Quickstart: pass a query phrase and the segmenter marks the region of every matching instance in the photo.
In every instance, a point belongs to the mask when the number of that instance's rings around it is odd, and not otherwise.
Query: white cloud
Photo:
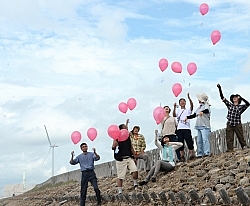
[[[228,5],[217,1],[207,1],[211,6],[211,12],[203,18],[196,8],[201,1],[178,1],[188,3],[193,10],[183,18],[174,18],[165,13],[161,19],[156,14],[160,6],[169,4],[165,1],[152,1],[147,4],[140,2],[132,5],[131,2],[66,1],[62,3],[58,1],[41,1],[27,1],[3,1],[0,10],[0,33],[2,40],[0,44],[0,89],[1,93],[0,116],[0,148],[4,162],[0,164],[1,175],[8,178],[0,180],[0,185],[20,182],[22,171],[26,171],[28,182],[39,183],[51,177],[51,152],[44,128],[46,124],[52,144],[59,145],[55,150],[55,174],[80,168],[69,164],[70,152],[74,149],[76,154],[80,153],[79,145],[74,145],[69,137],[74,130],[82,132],[82,141],[86,141],[90,148],[95,147],[101,156],[99,163],[114,159],[111,149],[112,140],[107,134],[108,125],[124,123],[126,119],[130,119],[130,129],[134,125],[140,125],[149,147],[153,148],[154,129],[161,129],[155,122],[152,114],[154,107],[161,105],[172,105],[180,99],[174,97],[171,90],[173,83],[180,82],[184,88],[181,96],[186,97],[188,91],[197,107],[196,93],[208,93],[212,107],[212,130],[224,127],[226,122],[226,107],[220,100],[216,85],[220,83],[227,98],[233,93],[239,93],[249,101],[249,63],[248,58],[250,54],[248,39],[250,26],[249,15],[245,11],[249,5],[249,1],[227,1]],[[125,115],[119,112],[117,107],[120,101],[125,101],[132,96],[137,100],[137,107]],[[214,28],[222,30],[222,40],[214,47],[210,40],[210,33]],[[198,71],[192,76],[187,75],[186,66],[191,60],[198,64]],[[97,139],[92,142],[86,137],[86,132],[89,127],[95,127],[98,131]],[[172,61],[181,61],[184,71],[180,74],[174,74],[171,69]],[[158,67],[158,60],[164,57],[169,60],[169,68],[162,73]],[[248,121],[249,109],[242,116],[243,123]],[[14,178],[8,176],[10,170],[13,174]]]

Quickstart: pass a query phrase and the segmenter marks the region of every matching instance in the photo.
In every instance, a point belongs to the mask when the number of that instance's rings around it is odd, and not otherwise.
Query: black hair
[[[164,106],[163,108],[165,109],[167,107],[169,108],[169,114],[171,112],[171,108],[169,106]]]
[[[137,130],[140,131],[140,127],[138,126],[134,126],[131,132],[133,133],[135,128],[139,129]]]
[[[126,125],[124,124],[120,124],[119,127],[120,131],[121,129],[125,129],[126,127]]]
[[[87,143],[81,143],[80,146],[80,148],[84,145],[88,146],[87,145]]]
[[[187,101],[183,98],[181,98],[179,99],[179,103],[180,105],[180,101],[183,100],[186,102]]]
[[[165,144],[163,140],[164,140],[165,137],[169,138],[169,137],[165,135],[165,136],[162,137],[160,142],[161,142],[162,147],[164,147]]]

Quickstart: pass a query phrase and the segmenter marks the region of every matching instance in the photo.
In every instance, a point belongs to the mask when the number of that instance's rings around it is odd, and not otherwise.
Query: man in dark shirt
[[[227,147],[228,151],[233,151],[234,147],[233,142],[234,144],[234,131],[241,145],[242,149],[247,148],[246,142],[243,135],[243,128],[241,122],[241,115],[249,106],[250,105],[248,101],[243,98],[239,95],[238,94],[234,95],[232,94],[230,97],[230,102],[225,98],[224,98],[220,84],[216,84],[219,90],[220,96],[223,102],[224,102],[228,109],[227,120],[226,135]],[[246,104],[241,105],[241,101],[242,101]]]
[[[98,188],[96,175],[94,171],[94,161],[96,161],[100,160],[100,156],[96,153],[96,149],[94,148],[93,147],[93,152],[87,152],[88,148],[87,144],[86,143],[82,143],[80,146],[81,149],[83,153],[79,155],[74,159],[73,160],[74,155],[74,151],[71,152],[71,158],[70,163],[71,165],[75,165],[79,163],[80,165],[81,170],[82,174],[81,184],[80,201],[80,206],[85,206],[86,194],[87,192],[88,182],[92,182],[91,183],[94,188],[94,192],[95,191],[98,203],[98,205],[101,205],[101,197],[99,188]]]
[[[116,160],[117,178],[118,193],[121,194],[122,192],[122,188],[123,180],[125,179],[127,168],[128,168],[133,178],[134,188],[136,189],[138,185],[137,182],[138,176],[138,172],[134,157],[135,157],[135,152],[133,148],[131,142],[131,140],[128,135],[128,138],[124,141],[113,140],[112,149],[114,152]],[[125,129],[127,129],[127,126],[124,124],[119,125],[119,127],[120,130]],[[119,154],[120,159],[116,158],[116,154]]]

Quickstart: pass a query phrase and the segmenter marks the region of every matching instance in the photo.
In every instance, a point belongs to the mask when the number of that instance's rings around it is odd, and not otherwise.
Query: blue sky
[[[95,147],[102,157],[100,163],[113,160],[111,148],[112,140],[107,134],[108,125],[124,123],[127,118],[131,119],[129,129],[139,124],[150,149],[155,148],[152,144],[155,129],[159,129],[152,116],[154,108],[160,105],[172,105],[189,92],[196,108],[197,104],[196,94],[205,93],[209,96],[212,107],[211,125],[213,131],[225,127],[226,119],[226,109],[219,97],[216,84],[221,83],[225,96],[229,97],[232,93],[238,93],[249,100],[250,48],[249,33],[250,29],[250,0],[209,0],[205,2],[210,6],[209,12],[203,16],[199,13],[199,5],[205,1],[196,0],[107,1],[93,0],[89,1],[75,0],[66,1],[30,0],[3,0],[0,9],[0,89],[1,93],[0,110],[0,148],[2,160],[0,164],[0,188],[4,185],[22,183],[22,175],[25,170],[27,184],[36,184],[47,180],[51,175],[51,153],[44,128],[46,124],[52,143],[59,145],[55,150],[55,175],[79,168],[69,165],[70,152],[74,150],[76,154],[80,153],[79,145],[74,145],[69,137],[73,131],[81,131],[83,140],[88,143],[90,148]],[[119,103],[132,97],[137,100],[137,108],[124,114],[117,109]],[[177,98],[172,94],[171,87],[176,82],[183,84],[183,91]],[[210,39],[210,35],[213,30],[220,30],[222,39],[214,46]],[[97,138],[92,143],[85,134],[90,127],[95,127],[98,132]],[[189,62],[196,62],[198,71],[190,77],[185,68]],[[171,65],[175,61],[181,62],[183,67],[182,74],[172,73]],[[159,70],[158,63],[161,58],[168,58],[169,66],[163,73]],[[250,109],[242,115],[243,122],[249,121]],[[194,126],[194,119],[190,125]],[[193,136],[197,135],[194,129]],[[0,195],[4,192],[1,188]]]

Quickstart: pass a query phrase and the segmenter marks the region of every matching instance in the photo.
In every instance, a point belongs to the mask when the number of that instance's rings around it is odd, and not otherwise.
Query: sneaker
[[[152,177],[151,181],[152,179],[152,182],[156,182],[156,177]]]
[[[244,150],[249,148],[249,146],[245,146],[241,149]]]
[[[193,156],[192,154],[189,158],[190,160],[194,160],[195,158],[194,154]]]
[[[138,183],[140,184],[138,185],[142,186],[147,184],[149,182],[143,181]]]
[[[180,159],[181,162],[185,162],[185,157],[183,156],[181,156]]]
[[[134,185],[134,188],[135,190],[138,189],[138,185]]]

